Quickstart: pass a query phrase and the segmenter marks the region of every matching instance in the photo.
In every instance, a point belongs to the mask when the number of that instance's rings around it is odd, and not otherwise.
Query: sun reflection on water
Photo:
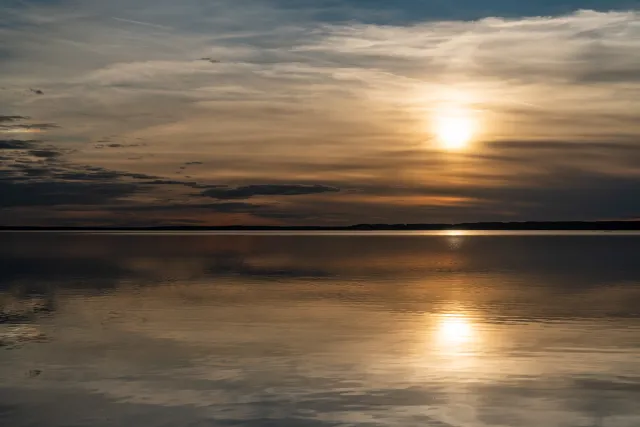
[[[459,314],[445,314],[440,316],[436,329],[437,339],[441,347],[445,348],[458,348],[466,344],[473,342],[475,337],[475,331],[472,323],[466,316]]]
[[[443,233],[446,238],[447,243],[450,248],[456,250],[454,249],[458,249],[462,246],[465,236],[465,232],[460,230],[445,230]]]

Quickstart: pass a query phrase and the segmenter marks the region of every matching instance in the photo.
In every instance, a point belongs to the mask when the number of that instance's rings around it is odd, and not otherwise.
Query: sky
[[[0,225],[85,226],[224,225],[346,225],[356,223],[406,223],[545,220],[609,220],[640,219],[640,2],[625,0],[506,1],[446,0],[111,0],[0,0]]]

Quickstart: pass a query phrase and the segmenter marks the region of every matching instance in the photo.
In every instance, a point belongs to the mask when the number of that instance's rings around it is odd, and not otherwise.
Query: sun
[[[473,139],[476,131],[476,123],[471,113],[461,108],[446,108],[436,113],[434,124],[434,133],[441,147],[446,150],[451,151],[458,151],[467,148]]]

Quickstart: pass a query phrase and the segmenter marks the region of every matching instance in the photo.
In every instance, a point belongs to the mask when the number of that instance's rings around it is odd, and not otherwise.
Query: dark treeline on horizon
[[[410,231],[431,230],[435,231],[442,230],[535,230],[543,231],[548,230],[640,230],[640,221],[527,221],[523,222],[488,222],[441,224],[359,224],[347,226],[262,226],[240,225],[218,226],[184,226],[174,225],[142,227],[138,226],[124,227],[86,227],[52,226],[48,227],[34,226],[0,226],[0,231],[133,231],[223,231],[227,230],[268,231],[286,230],[295,231],[372,231],[401,230]]]

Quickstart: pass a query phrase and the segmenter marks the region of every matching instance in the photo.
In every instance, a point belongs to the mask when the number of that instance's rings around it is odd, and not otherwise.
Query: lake
[[[318,427],[343,426],[526,427],[636,427],[640,425],[640,235],[632,233],[492,233],[451,231],[430,233],[212,233],[208,234],[0,233],[0,424],[4,426],[183,426]]]

